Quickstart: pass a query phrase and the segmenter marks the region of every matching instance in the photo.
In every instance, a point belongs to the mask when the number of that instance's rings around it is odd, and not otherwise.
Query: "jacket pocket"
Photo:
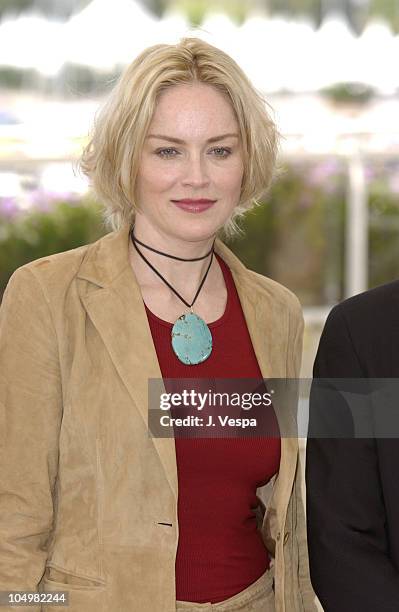
[[[66,592],[68,599],[68,605],[66,609],[70,612],[106,612],[107,608],[106,599],[107,591],[105,583],[103,581],[74,574],[60,568],[51,566],[47,566],[41,582],[41,592]],[[60,612],[60,605],[45,604],[42,608],[43,612]]]
[[[105,582],[98,579],[88,578],[78,575],[72,574],[67,571],[47,565],[43,579],[43,584],[51,586],[64,587],[66,591],[70,588],[75,589],[103,589],[105,586]]]

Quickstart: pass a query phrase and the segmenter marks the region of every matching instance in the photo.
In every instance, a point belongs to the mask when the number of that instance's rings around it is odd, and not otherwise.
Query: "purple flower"
[[[307,174],[306,180],[309,185],[315,187],[323,186],[327,192],[333,191],[331,183],[342,171],[340,161],[332,158],[316,164],[311,167]]]
[[[396,195],[399,195],[399,171],[395,173],[390,175],[388,181],[389,191]]]
[[[365,180],[367,185],[371,184],[375,179],[376,177],[376,170],[374,166],[366,164],[364,168],[364,172]]]
[[[75,192],[66,192],[61,194],[57,194],[57,198],[55,198],[59,201],[63,201],[68,203],[68,205],[76,207],[76,206],[80,206],[82,202],[82,195]]]
[[[10,221],[14,219],[20,212],[20,210],[17,203],[17,199],[14,197],[0,197],[0,217],[4,218],[5,220]]]
[[[46,213],[51,210],[51,203],[48,197],[48,194],[40,189],[36,189],[31,191],[27,194],[27,198],[29,202],[29,207],[37,211]]]
[[[37,190],[31,194],[31,199],[32,205],[37,210],[44,212],[50,212],[58,203],[65,202],[72,206],[80,205],[82,197],[77,194],[69,192],[61,192]]]

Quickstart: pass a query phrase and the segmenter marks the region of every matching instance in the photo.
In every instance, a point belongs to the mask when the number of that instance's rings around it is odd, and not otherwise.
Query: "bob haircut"
[[[252,208],[260,204],[259,199],[266,194],[274,178],[280,135],[266,108],[268,104],[260,93],[256,90],[237,63],[223,51],[198,38],[185,36],[177,45],[159,44],[147,48],[125,69],[103,106],[96,115],[89,141],[78,163],[82,171],[89,179],[95,193],[104,206],[103,216],[106,225],[115,231],[125,224],[132,224],[139,205],[135,196],[135,184],[143,145],[155,108],[159,94],[169,86],[199,82],[209,84],[228,96],[238,123],[243,153],[244,170],[239,201],[231,216],[219,231],[229,238],[242,232],[236,221]]]

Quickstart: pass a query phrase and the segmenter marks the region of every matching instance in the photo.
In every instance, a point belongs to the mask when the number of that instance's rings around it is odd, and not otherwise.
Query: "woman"
[[[236,232],[236,219],[250,209],[272,180],[279,136],[262,100],[235,62],[227,54],[196,38],[186,38],[176,45],[157,45],[144,51],[127,69],[98,117],[81,164],[105,206],[105,216],[114,231],[93,244],[32,262],[14,272],[5,293],[0,320],[0,399],[5,415],[2,495],[0,499],[1,589],[68,590],[70,612],[110,611],[237,610],[286,611],[313,610],[313,595],[308,576],[306,541],[299,478],[297,439],[293,438],[220,438],[149,437],[148,432],[148,381],[174,379],[294,378],[299,376],[303,323],[298,300],[284,287],[245,268],[218,237]],[[274,485],[266,513],[262,502],[268,482]]]

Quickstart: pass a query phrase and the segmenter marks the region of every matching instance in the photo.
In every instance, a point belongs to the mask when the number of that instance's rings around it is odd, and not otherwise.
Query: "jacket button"
[[[279,541],[281,537],[281,533],[279,531],[276,536],[276,540]]]
[[[289,532],[287,532],[284,534],[284,538],[283,543],[286,544],[288,540],[290,535]]]

